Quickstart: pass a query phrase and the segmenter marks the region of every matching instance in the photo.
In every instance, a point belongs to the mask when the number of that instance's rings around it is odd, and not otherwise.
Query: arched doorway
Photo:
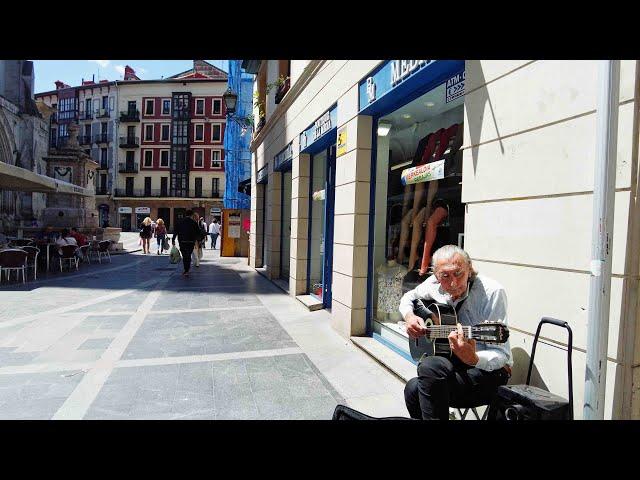
[[[99,226],[103,228],[107,227],[110,225],[109,220],[109,206],[105,204],[101,204],[98,208],[99,216]]]

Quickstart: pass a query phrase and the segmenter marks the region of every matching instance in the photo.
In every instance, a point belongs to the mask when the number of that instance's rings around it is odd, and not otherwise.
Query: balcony
[[[189,110],[173,110],[172,114],[172,118],[178,120],[187,120],[191,118],[191,115]]]
[[[79,116],[79,120],[89,120],[93,119],[93,112],[89,111],[84,111],[86,112],[80,112]]]
[[[96,168],[99,170],[108,170],[109,167],[108,166],[107,162],[100,162],[98,167]]]
[[[96,134],[94,137],[94,142],[99,144],[102,143],[108,143],[110,140],[110,135],[107,133],[99,133],[101,134]]]
[[[128,111],[121,111],[120,114],[120,122],[140,122],[140,114],[139,110],[130,110]]]
[[[138,137],[122,136],[124,137],[120,137],[119,147],[123,148],[135,148],[139,147],[140,143],[139,137]]]
[[[261,116],[255,130],[255,135],[257,135],[264,126],[266,122],[266,117],[263,116],[262,118]]]
[[[291,78],[287,77],[283,84],[278,87],[278,89],[275,94],[275,104],[279,104],[282,99],[288,91],[290,87],[290,79]]]
[[[92,143],[91,136],[92,135],[82,135],[78,137],[78,140],[80,145],[89,145]]]
[[[115,189],[115,197],[155,198],[163,197],[180,198],[222,198],[223,192],[216,190],[206,190],[196,191],[195,189],[189,190],[186,196],[182,195],[179,196],[171,195],[168,189],[123,189]]]
[[[109,193],[110,193],[106,187],[99,187],[97,188],[96,189],[96,195],[109,195]]]
[[[110,110],[107,108],[102,108],[97,111],[96,112],[96,118],[109,118],[110,116]]]
[[[126,162],[122,163],[123,162],[119,163],[119,173],[136,173],[139,171],[137,162]]]

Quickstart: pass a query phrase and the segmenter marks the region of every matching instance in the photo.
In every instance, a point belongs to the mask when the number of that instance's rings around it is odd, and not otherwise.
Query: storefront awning
[[[86,189],[70,183],[59,180],[27,170],[23,168],[0,162],[0,189],[7,190],[26,192],[59,193],[70,194],[85,196],[91,196],[94,194]]]

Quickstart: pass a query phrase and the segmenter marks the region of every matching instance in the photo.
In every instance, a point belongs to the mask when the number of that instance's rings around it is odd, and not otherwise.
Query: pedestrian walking
[[[159,218],[156,223],[156,227],[154,231],[154,235],[157,241],[157,254],[159,255],[163,252],[164,248],[164,243],[167,233],[165,225],[163,219]]]
[[[179,222],[175,229],[175,233],[172,239],[172,245],[175,245],[177,238],[182,256],[184,269],[183,276],[188,276],[189,274],[192,259],[191,258],[195,246],[195,242],[200,238],[200,229],[196,221],[193,217],[194,212],[188,209],[185,213],[185,217]]]
[[[142,240],[142,245],[144,254],[148,254],[150,247],[150,240],[152,236],[152,221],[150,217],[146,217],[143,221],[140,227],[140,237]]]
[[[217,218],[214,218],[212,222],[209,226],[209,227],[208,231],[211,237],[211,248],[214,249],[216,245],[217,239],[220,233],[220,226]]]

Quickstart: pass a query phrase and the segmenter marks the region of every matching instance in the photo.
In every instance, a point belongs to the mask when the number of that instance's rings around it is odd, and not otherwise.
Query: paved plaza
[[[181,277],[182,265],[171,265],[167,256],[137,252],[112,256],[112,263],[82,265],[79,272],[43,274],[26,285],[4,283],[0,288],[0,419],[330,419],[336,404],[343,403],[375,416],[406,415],[403,398],[404,383],[331,328],[329,311],[311,312],[248,266],[245,258],[219,258],[219,251],[207,250],[201,265],[187,278]]]

